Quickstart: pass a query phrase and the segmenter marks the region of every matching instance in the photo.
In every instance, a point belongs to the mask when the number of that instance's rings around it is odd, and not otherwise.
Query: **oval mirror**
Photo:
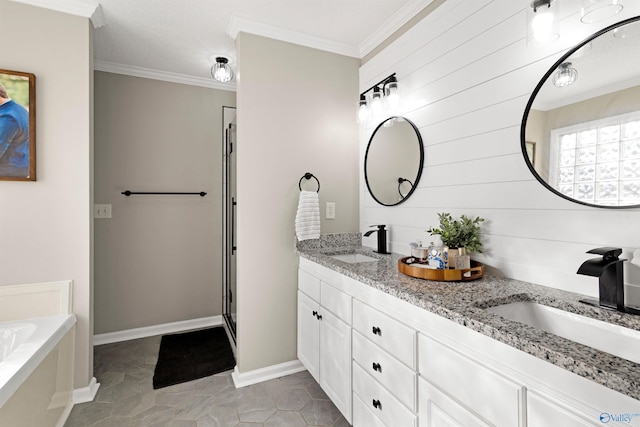
[[[424,157],[423,143],[418,129],[411,121],[403,117],[394,116],[379,124],[370,138],[366,152],[364,165],[365,179],[369,192],[376,202],[385,206],[393,206],[402,203],[409,198],[417,186],[422,172]]]
[[[601,30],[566,53],[545,75],[535,89],[527,105],[521,126],[521,146],[527,165],[536,178],[551,191],[564,198],[587,206],[614,208],[640,207],[640,69],[640,17],[635,17]]]

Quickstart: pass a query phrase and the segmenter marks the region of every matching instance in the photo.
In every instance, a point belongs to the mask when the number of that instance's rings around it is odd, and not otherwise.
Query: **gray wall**
[[[358,231],[358,129],[356,121],[359,60],[249,34],[240,33],[237,40],[239,76],[237,97],[238,109],[238,258],[238,331],[237,364],[241,373],[285,362],[296,360],[296,320],[297,256],[294,250],[295,235],[294,222],[299,193],[298,181],[305,172],[312,172],[321,182],[320,197],[323,233]],[[326,201],[336,202],[336,220],[324,220],[324,205]],[[315,182],[307,188],[315,189]]]
[[[0,0],[0,59],[0,68],[34,73],[36,77],[37,133],[37,182],[20,182],[2,181],[0,187],[0,285],[24,284],[73,279],[73,310],[77,317],[75,361],[75,388],[87,387],[92,375],[92,293],[91,250],[92,134],[92,28],[88,19],[4,0]]]
[[[95,219],[95,333],[99,334],[217,315],[221,314],[222,198],[222,106],[235,106],[235,93],[231,92],[96,71],[95,76],[95,174],[95,203],[112,203],[112,219]],[[120,194],[123,190],[142,191],[206,191],[208,196],[124,196]]]

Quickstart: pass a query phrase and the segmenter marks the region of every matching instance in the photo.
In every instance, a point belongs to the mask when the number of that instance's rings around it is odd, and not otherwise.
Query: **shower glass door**
[[[235,342],[237,321],[236,300],[236,244],[237,228],[236,224],[237,212],[236,179],[236,109],[232,107],[223,107],[224,142],[223,151],[223,230],[224,237],[223,258],[223,317],[230,333]]]

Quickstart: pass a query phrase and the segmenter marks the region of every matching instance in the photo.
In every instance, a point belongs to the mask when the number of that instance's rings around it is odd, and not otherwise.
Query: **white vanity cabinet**
[[[578,427],[603,425],[599,418],[608,414],[640,413],[639,401],[450,320],[309,260],[300,259],[298,303],[298,357],[354,427],[501,427],[542,427],[555,426]],[[622,424],[612,419],[607,425],[630,425],[640,426],[640,414],[627,424]]]
[[[351,375],[351,297],[311,274],[299,269],[298,282],[298,358],[320,385],[328,396],[342,413],[347,421],[351,422],[352,409],[351,396],[352,392]]]

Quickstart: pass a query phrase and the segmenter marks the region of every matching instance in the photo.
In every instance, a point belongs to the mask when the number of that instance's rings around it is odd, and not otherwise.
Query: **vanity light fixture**
[[[399,103],[398,81],[394,73],[374,85],[360,94],[358,113],[358,121],[362,123],[366,122],[369,117],[380,115],[384,107],[383,100],[388,104],[389,108],[395,109]],[[370,94],[369,98],[366,97],[369,92]]]
[[[530,32],[533,38],[536,42],[543,43],[551,42],[556,40],[559,38],[559,34],[555,29],[555,18],[557,5],[557,1],[551,0],[534,0],[531,4],[528,21],[530,26]]]
[[[581,16],[580,21],[587,24],[602,21],[610,18],[621,12],[624,6],[620,0],[582,0]]]
[[[553,79],[553,84],[557,87],[563,87],[568,86],[572,84],[576,81],[578,74],[576,69],[572,67],[572,62],[563,62],[559,67],[558,71],[554,74]]]
[[[232,68],[229,64],[228,58],[222,57],[216,57],[216,61],[211,68],[211,74],[214,79],[220,82],[228,82],[232,80],[234,76],[234,72]]]

